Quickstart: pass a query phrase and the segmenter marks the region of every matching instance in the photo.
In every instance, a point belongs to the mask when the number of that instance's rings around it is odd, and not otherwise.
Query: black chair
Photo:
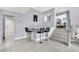
[[[25,27],[25,31],[29,33],[33,32],[32,31]]]
[[[48,36],[48,32],[50,31],[50,27],[46,27],[45,32],[45,36],[48,38],[44,39],[47,41],[49,39]]]
[[[41,35],[43,32],[44,34],[45,28],[40,28],[40,30],[36,33],[39,33],[40,35],[40,42],[38,43],[43,43],[41,39]]]
[[[30,36],[32,31],[30,30],[26,27],[25,28],[25,30],[28,34],[29,33]]]

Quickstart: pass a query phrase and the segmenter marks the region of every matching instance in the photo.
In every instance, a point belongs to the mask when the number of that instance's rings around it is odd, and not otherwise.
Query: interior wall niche
[[[33,15],[33,22],[37,22],[38,20],[38,15]]]
[[[52,21],[52,15],[48,15],[50,16],[47,16],[47,21],[50,22]]]
[[[48,15],[47,17],[45,14],[44,18],[44,22],[52,22],[52,15]]]

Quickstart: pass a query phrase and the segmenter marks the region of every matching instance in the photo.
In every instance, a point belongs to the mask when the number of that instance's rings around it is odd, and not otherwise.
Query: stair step
[[[53,32],[62,33],[60,32],[64,33],[68,33],[63,31],[58,30],[60,31],[55,31]]]
[[[65,36],[67,37],[61,36],[52,36],[50,37],[54,37],[62,39],[63,37],[63,39],[67,39],[69,37]]]
[[[63,36],[67,36],[69,34],[57,33],[52,33],[52,35],[56,35]]]
[[[69,35],[54,35],[56,34],[50,36],[62,37],[67,37]]]
[[[51,38],[49,39],[56,40],[63,41],[67,42],[69,40],[67,39],[61,39],[55,38]]]
[[[54,32],[64,32],[64,33],[69,31],[65,30],[67,29],[55,29]]]
[[[55,38],[50,38],[50,39],[59,41],[68,42],[68,40],[67,39],[63,39]]]
[[[51,38],[59,40],[67,40],[68,38],[68,33],[66,29],[58,28],[56,29],[55,29],[51,36]]]

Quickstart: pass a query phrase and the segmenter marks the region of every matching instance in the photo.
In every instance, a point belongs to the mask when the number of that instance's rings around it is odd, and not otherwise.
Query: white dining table
[[[39,28],[46,28],[44,27],[30,27],[28,28],[32,31],[31,35],[31,39],[37,41],[41,40],[40,39],[40,34],[36,33],[41,29]],[[45,38],[45,33],[42,33],[41,35],[41,39],[44,38]]]

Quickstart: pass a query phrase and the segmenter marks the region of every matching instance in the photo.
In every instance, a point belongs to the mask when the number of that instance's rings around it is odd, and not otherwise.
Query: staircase
[[[64,28],[56,28],[53,32],[51,36],[51,39],[53,39],[57,41],[66,42],[68,41],[68,33],[66,29]]]

